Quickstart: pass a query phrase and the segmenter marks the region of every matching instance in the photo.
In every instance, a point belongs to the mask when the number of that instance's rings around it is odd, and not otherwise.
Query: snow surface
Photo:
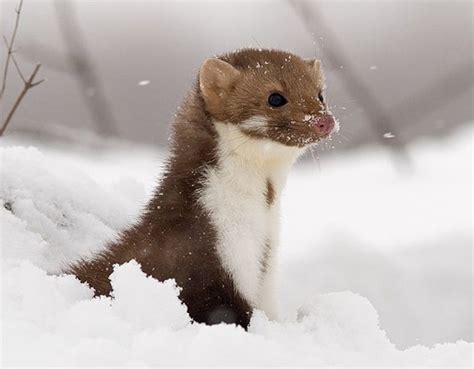
[[[191,323],[173,281],[159,282],[144,275],[136,261],[117,267],[111,277],[114,293],[113,298],[93,298],[92,290],[71,276],[58,274],[65,264],[101,248],[104,243],[137,217],[159,174],[164,153],[120,144],[112,144],[100,150],[71,147],[25,147],[25,140],[5,138],[1,148],[0,215],[2,262],[2,365],[112,365],[374,365],[411,366],[430,365],[471,366],[474,346],[472,339],[472,177],[472,131],[470,127],[445,140],[420,142],[408,149],[413,161],[410,173],[401,173],[394,169],[389,154],[376,148],[329,157],[318,165],[301,165],[292,172],[283,202],[283,228],[281,254],[280,295],[283,318],[281,322],[270,322],[261,311],[254,314],[249,332],[230,325],[208,326]]]

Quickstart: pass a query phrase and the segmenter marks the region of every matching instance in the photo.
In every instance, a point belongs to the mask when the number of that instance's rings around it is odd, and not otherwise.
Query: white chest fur
[[[209,212],[210,218],[217,232],[217,251],[224,268],[233,279],[237,289],[254,308],[260,308],[273,318],[272,303],[274,292],[268,290],[274,288],[273,277],[275,258],[275,251],[278,245],[279,231],[279,198],[290,167],[302,150],[269,141],[251,138],[245,135],[234,125],[216,122],[219,137],[218,152],[218,165],[208,169],[200,200],[205,209]],[[269,206],[266,196],[269,181],[274,191],[274,200]]]

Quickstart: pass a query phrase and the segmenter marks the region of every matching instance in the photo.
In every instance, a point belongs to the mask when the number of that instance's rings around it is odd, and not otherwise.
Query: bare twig
[[[16,15],[15,23],[12,35],[9,42],[7,42],[7,55],[4,69],[3,74],[2,85],[0,91],[0,101],[2,100],[6,87],[9,67],[10,61],[12,57],[13,52],[13,47],[17,33],[20,19],[21,12],[23,4],[23,0],[20,0],[19,4],[17,9],[15,9]]]
[[[18,74],[20,74],[19,75],[25,85],[27,82],[27,81],[23,74],[15,57],[14,58],[14,54],[12,54],[11,57],[12,62],[13,62]]]
[[[9,42],[5,36],[3,37],[7,50],[7,55],[3,72],[3,78],[0,93],[0,102],[3,97],[6,89],[10,61],[12,62],[19,76],[23,82],[23,88],[14,103],[0,129],[0,136],[4,136],[3,135],[11,121],[16,111],[29,90],[43,82],[44,80],[35,81],[36,76],[42,64],[37,64],[28,79],[25,76],[22,72],[20,67],[13,53],[17,51],[13,49],[18,29],[23,2],[23,0],[20,0],[18,7],[15,11],[16,13],[15,25]]]
[[[21,92],[19,96],[18,96],[5,121],[0,129],[0,136],[2,136],[7,128],[12,118],[18,107],[28,91],[30,89],[38,85],[44,81],[44,79],[34,82],[36,76],[42,64],[37,64],[34,69],[32,73],[28,79],[24,84],[23,90]]]
[[[16,69],[20,77],[25,84],[26,82],[26,80],[23,75],[16,59],[14,56],[14,52],[13,51],[10,55],[10,57],[15,66]],[[3,36],[3,40],[8,50],[9,48],[9,46],[8,41],[5,36]]]

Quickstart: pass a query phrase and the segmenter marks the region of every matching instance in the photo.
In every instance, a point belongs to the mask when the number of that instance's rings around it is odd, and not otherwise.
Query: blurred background
[[[242,47],[282,48],[307,58],[321,58],[326,76],[327,100],[341,123],[341,135],[316,153],[322,158],[316,164],[309,154],[290,177],[283,212],[282,259],[284,304],[297,306],[316,293],[351,290],[368,298],[380,314],[381,325],[397,347],[408,347],[418,343],[429,345],[461,339],[472,341],[473,320],[472,315],[472,254],[473,6],[472,1],[314,1],[254,0],[250,1],[68,0],[24,0],[14,53],[25,76],[30,74],[37,62],[42,64],[37,77],[46,81],[28,91],[0,142],[1,146],[33,145],[83,169],[93,180],[110,184],[133,204],[143,203],[153,187],[168,140],[173,115],[192,84],[203,59]],[[4,121],[24,84],[11,65],[6,91],[0,106],[0,122]],[[8,40],[15,27],[17,1],[1,0],[1,27]],[[7,48],[1,47],[2,64]]]
[[[173,114],[193,82],[201,62],[208,57],[242,47],[282,48],[308,58],[316,57],[322,60],[327,79],[327,99],[342,123],[344,136],[336,146],[341,149],[376,143],[402,150],[406,143],[421,136],[442,136],[459,126],[471,121],[473,85],[472,60],[472,1],[238,1],[80,0],[27,0],[23,8],[16,44],[18,61],[27,72],[39,61],[42,65],[38,76],[48,81],[30,91],[16,114],[9,130],[46,138],[73,140],[88,132],[156,145],[166,145]],[[13,30],[17,1],[1,0],[2,33],[9,36]],[[23,84],[12,71],[1,114],[2,122]]]

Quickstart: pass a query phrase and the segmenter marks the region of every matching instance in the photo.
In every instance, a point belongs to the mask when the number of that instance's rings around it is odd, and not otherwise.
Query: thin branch
[[[42,79],[38,81],[30,84],[30,86],[31,88],[37,86],[45,81],[45,79]]]
[[[14,55],[17,50],[13,49],[18,29],[23,2],[23,0],[20,0],[18,7],[15,10],[16,16],[14,28],[9,42],[4,35],[3,38],[7,51],[7,56],[3,73],[2,85],[0,91],[0,102],[3,97],[6,89],[7,80],[10,64],[10,60],[14,65],[15,69],[22,80],[24,85],[22,90],[15,101],[0,129],[0,136],[3,136],[16,111],[29,90],[43,82],[44,80],[35,81],[36,76],[42,64],[37,64],[28,79],[26,79]]]
[[[26,80],[22,73],[14,54],[17,51],[12,51],[10,55],[11,55],[11,59],[20,77],[25,84],[26,82]],[[8,42],[5,36],[2,37],[7,48],[8,49],[9,47]]]
[[[27,82],[20,68],[16,59],[13,54],[12,54],[11,58],[18,73],[23,82],[23,83],[27,83]]]
[[[0,91],[0,100],[2,100],[6,87],[7,78],[10,61],[12,57],[13,52],[13,48],[16,36],[18,29],[20,18],[20,16],[23,4],[23,0],[20,0],[20,2],[17,9],[15,9],[16,15],[15,23],[12,35],[9,43],[7,49],[7,55],[4,69],[3,74],[2,85]]]
[[[45,80],[42,80],[35,82],[34,81],[39,70],[42,64],[37,64],[29,78],[25,81],[23,89],[17,98],[7,117],[5,121],[0,129],[0,138],[4,134],[12,118],[24,97],[30,89],[38,85]]]

